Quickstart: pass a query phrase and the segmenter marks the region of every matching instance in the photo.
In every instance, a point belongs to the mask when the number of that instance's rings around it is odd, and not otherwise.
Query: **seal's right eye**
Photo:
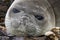
[[[20,11],[18,9],[14,8],[13,9],[12,11],[15,13],[19,13]]]

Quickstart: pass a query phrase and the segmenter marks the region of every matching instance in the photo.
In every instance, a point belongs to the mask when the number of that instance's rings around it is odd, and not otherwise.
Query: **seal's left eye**
[[[35,15],[35,19],[36,18],[39,20],[43,20],[45,18],[41,15]]]
[[[18,9],[14,8],[13,9],[12,11],[15,13],[19,13],[20,11]]]

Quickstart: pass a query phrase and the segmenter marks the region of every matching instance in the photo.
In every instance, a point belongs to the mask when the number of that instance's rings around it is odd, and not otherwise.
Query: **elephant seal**
[[[6,15],[5,19],[5,23],[7,30],[7,34],[10,35],[23,36],[27,35],[31,36],[35,36],[44,35],[44,33],[50,30],[54,27],[55,27],[55,18],[53,10],[51,6],[47,0],[14,0],[14,1],[9,8]]]

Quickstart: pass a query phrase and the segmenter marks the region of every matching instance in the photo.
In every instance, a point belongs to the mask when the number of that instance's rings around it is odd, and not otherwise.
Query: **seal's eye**
[[[20,11],[18,9],[14,8],[13,9],[12,11],[15,13],[19,13]]]
[[[45,18],[41,15],[35,15],[35,19],[36,18],[39,20],[43,20]]]

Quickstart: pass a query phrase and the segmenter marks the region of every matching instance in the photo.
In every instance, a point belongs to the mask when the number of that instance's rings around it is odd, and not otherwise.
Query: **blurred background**
[[[0,29],[1,31],[5,31],[6,30],[5,27],[4,21],[7,10],[11,4],[14,0],[0,0]],[[0,35],[1,35],[1,34],[0,33]]]
[[[0,0],[0,25],[3,26],[4,26],[4,20],[6,13],[7,10],[13,1],[14,0]]]

